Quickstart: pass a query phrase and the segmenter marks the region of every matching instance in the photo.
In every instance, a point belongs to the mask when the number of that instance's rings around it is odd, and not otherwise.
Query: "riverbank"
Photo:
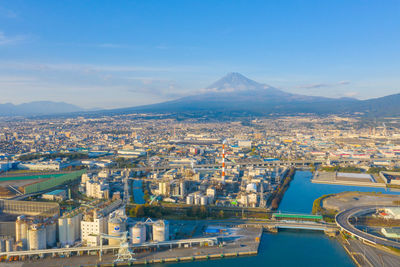
[[[45,258],[39,259],[32,258],[28,260],[9,263],[13,266],[27,266],[31,267],[54,266],[124,266],[181,262],[187,262],[212,259],[220,259],[234,257],[253,256],[258,254],[259,247],[262,234],[262,229],[252,228],[231,228],[221,226],[225,231],[213,236],[209,236],[210,240],[199,241],[195,239],[185,239],[188,241],[181,244],[172,242],[171,243],[159,244],[150,243],[146,246],[134,249],[134,261],[115,262],[118,253],[118,249],[103,251],[101,262],[98,254],[93,250],[93,254],[84,252],[77,255],[66,255],[53,257],[49,254]],[[218,225],[213,226],[218,227]]]

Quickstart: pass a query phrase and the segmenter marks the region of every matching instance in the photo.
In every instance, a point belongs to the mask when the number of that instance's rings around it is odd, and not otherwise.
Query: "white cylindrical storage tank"
[[[25,216],[21,215],[23,216],[18,216],[18,218],[16,222],[16,242],[20,242],[22,245],[22,249],[24,250],[28,249],[27,248],[28,230],[29,226],[28,222],[25,220]]]
[[[6,250],[5,244],[5,240],[4,239],[0,239],[0,252],[5,252]]]
[[[55,222],[51,221],[50,223],[46,225],[46,244],[48,248],[51,248],[56,246],[56,226]]]
[[[108,221],[108,235],[117,236],[121,236],[122,232],[125,232],[126,230],[126,225],[125,220],[124,220],[120,218],[113,218]],[[110,237],[109,241],[109,245],[119,245],[120,243],[120,241],[116,239],[111,239]]]
[[[167,221],[163,220],[159,220],[153,224],[153,241],[160,242],[165,241],[169,239],[169,226]]]
[[[14,251],[13,250],[13,239],[9,238],[11,239],[6,239],[5,242],[5,251],[8,252]]]
[[[79,239],[80,237],[80,223],[81,219],[80,215],[82,214],[77,214],[77,215],[73,217],[74,223],[74,241]]]
[[[46,249],[46,229],[42,226],[44,225],[32,225],[28,232],[28,240],[29,240],[28,244],[29,250],[35,250],[42,249]]]
[[[68,244],[67,241],[67,218],[59,218],[58,221],[59,237],[59,241],[62,247]]]
[[[68,218],[67,219],[67,244],[72,245],[74,244],[75,240],[75,222],[73,218],[74,217],[70,217]]]
[[[144,243],[146,240],[146,225],[142,223],[136,223],[136,225],[130,228],[130,233],[131,243],[134,244]]]
[[[193,204],[194,199],[193,195],[188,195],[186,198],[186,204],[191,205]]]
[[[196,205],[200,205],[200,197],[196,195],[194,198],[194,204]]]
[[[201,196],[200,199],[200,205],[207,205],[208,203],[208,197],[206,196]]]

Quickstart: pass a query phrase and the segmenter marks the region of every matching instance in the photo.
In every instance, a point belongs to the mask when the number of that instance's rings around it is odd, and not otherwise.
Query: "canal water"
[[[272,266],[305,266],[309,267],[326,266],[354,266],[353,262],[339,243],[334,239],[327,237],[323,232],[285,230],[275,234],[263,234],[260,245],[258,255],[250,257],[229,258],[218,260],[200,261],[187,263],[159,264],[153,266],[184,267],[188,266],[201,267],[217,267],[222,266],[239,267]],[[380,192],[387,192],[383,188],[375,188],[348,186],[317,184],[311,183],[312,173],[305,171],[297,171],[294,178],[281,203],[280,208],[281,212],[306,213],[311,213],[313,201],[322,195],[347,191]],[[390,192],[397,194],[399,192]]]
[[[279,209],[282,212],[309,213],[311,213],[314,200],[319,197],[323,195],[328,194],[338,193],[346,191],[375,192],[387,193],[392,194],[400,194],[400,192],[393,191],[389,191],[384,188],[361,187],[353,186],[338,185],[326,184],[317,184],[311,183],[312,173],[307,171],[297,171],[294,178],[291,183],[280,204]]]
[[[133,193],[134,202],[138,204],[145,204],[143,188],[142,187],[142,180],[134,180],[132,186],[132,195]]]

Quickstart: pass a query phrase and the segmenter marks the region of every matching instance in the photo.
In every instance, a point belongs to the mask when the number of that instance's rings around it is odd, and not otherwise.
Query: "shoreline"
[[[83,265],[89,267],[93,266],[94,267],[104,267],[123,266],[144,265],[153,264],[179,262],[183,262],[200,261],[220,259],[227,258],[239,257],[250,256],[254,256],[258,255],[258,250],[254,251],[243,252],[234,252],[218,254],[198,255],[189,256],[175,257],[164,258],[149,260],[138,260],[130,262],[121,262],[103,263],[99,263],[91,265]]]

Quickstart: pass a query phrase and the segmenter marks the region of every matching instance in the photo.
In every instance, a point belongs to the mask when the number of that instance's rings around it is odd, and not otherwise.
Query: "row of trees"
[[[271,195],[270,198],[270,203],[271,209],[275,210],[278,209],[280,203],[293,178],[295,173],[295,169],[293,168],[291,168],[288,173],[284,180]]]
[[[364,170],[357,167],[351,166],[343,167],[339,166],[335,166],[331,167],[325,166],[326,167],[321,167],[322,172],[323,171],[332,172],[341,172],[356,173],[360,173]]]
[[[215,218],[222,219],[226,218],[223,209],[217,212],[213,212],[209,210],[206,206],[193,206],[185,210],[185,213],[178,213],[176,209],[171,207],[165,207],[161,205],[154,205],[145,204],[141,205],[137,205],[131,208],[127,212],[130,217],[135,217],[140,218],[145,217],[158,218],[175,217],[179,217],[182,219],[198,219]]]
[[[342,167],[340,166],[334,166],[330,167],[328,166],[324,166],[326,167],[321,167],[320,170],[330,172],[339,172],[358,173],[363,173],[364,171],[363,169],[353,166]],[[388,169],[385,167],[370,167],[366,173],[372,174],[376,174],[380,172],[381,171],[400,171],[399,169]]]
[[[171,215],[171,211],[168,209],[166,209],[161,206],[151,206],[147,204],[142,204],[144,205],[137,205],[129,210],[128,213],[130,217],[135,217],[139,218],[144,217],[161,218],[166,216]]]

